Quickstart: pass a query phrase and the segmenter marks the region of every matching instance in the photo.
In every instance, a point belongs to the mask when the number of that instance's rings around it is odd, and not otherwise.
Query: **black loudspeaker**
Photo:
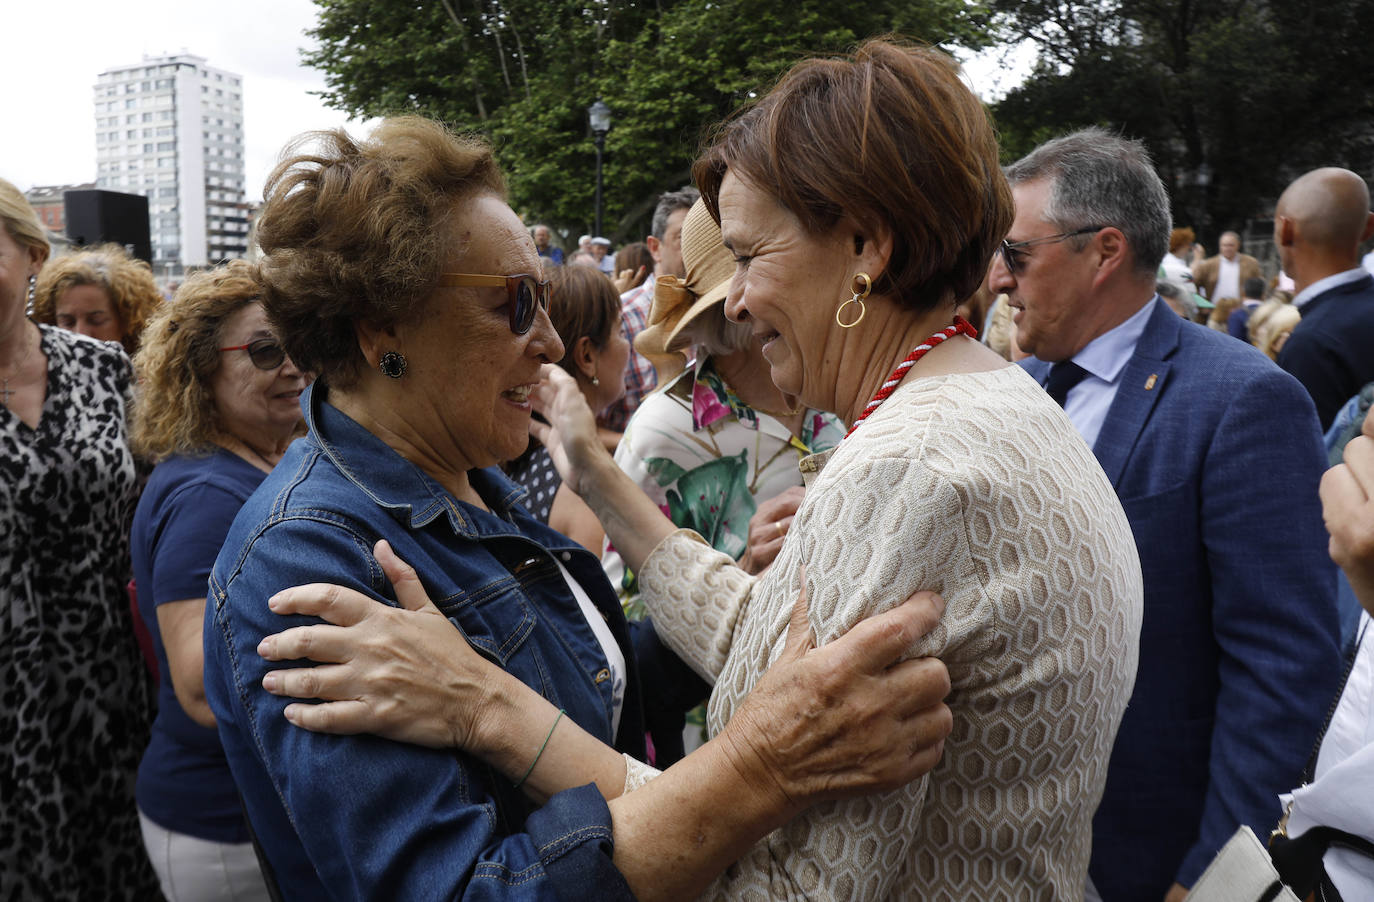
[[[93,245],[109,242],[124,245],[133,256],[152,264],[148,199],[141,195],[123,193],[105,190],[84,189],[67,191],[64,196],[66,235],[77,246]]]

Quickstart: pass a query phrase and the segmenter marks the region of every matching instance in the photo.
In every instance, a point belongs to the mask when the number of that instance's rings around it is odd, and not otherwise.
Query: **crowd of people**
[[[1374,230],[1366,181],[1340,168],[1298,176],[1277,201],[1272,235],[1282,272],[1269,272],[1227,231],[1212,258],[1172,216],[1165,188],[1142,144],[1094,127],[1051,140],[1004,169],[992,124],[951,58],[931,48],[873,39],[845,57],[806,60],[711,133],[687,186],[660,196],[644,240],[620,248],[589,234],[566,257],[551,228],[512,211],[490,145],[414,115],[384,119],[365,139],[340,130],[303,134],[269,177],[257,235],[263,256],[192,275],[165,301],[146,266],[112,245],[55,258],[23,194],[0,180],[0,571],[6,626],[0,898],[147,899],[1021,899],[1182,900],[1242,826],[1271,840],[1277,876],[1303,897],[1374,898],[1374,417],[1374,278],[1359,262]]]

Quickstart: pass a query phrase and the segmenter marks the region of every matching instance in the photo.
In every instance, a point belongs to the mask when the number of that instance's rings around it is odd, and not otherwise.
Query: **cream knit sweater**
[[[1142,604],[1141,572],[1129,524],[1109,482],[1065,415],[1024,371],[1014,366],[992,372],[909,379],[840,447],[802,462],[818,470],[774,566],[761,578],[751,578],[686,530],[666,538],[641,568],[640,585],[661,637],[714,686],[709,707],[710,729],[716,734],[783,647],[802,562],[806,564],[811,622],[819,645],[838,637],[864,617],[893,607],[917,590],[937,590],[947,601],[942,623],[910,653],[940,657],[951,672],[954,727],[940,763],[929,776],[893,793],[819,805],[761,841],[713,884],[706,897],[755,900],[804,899],[1081,899],[1091,845],[1091,819],[1101,795],[1114,736],[1134,682]],[[626,791],[654,778],[654,769],[632,761]]]

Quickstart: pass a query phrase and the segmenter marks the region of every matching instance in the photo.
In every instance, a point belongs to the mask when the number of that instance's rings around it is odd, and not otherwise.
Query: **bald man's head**
[[[1370,211],[1370,195],[1364,180],[1349,170],[1331,167],[1311,171],[1298,178],[1282,193],[1275,214],[1294,223],[1296,240],[1302,244],[1332,252],[1356,252],[1358,246],[1368,235],[1374,221]]]

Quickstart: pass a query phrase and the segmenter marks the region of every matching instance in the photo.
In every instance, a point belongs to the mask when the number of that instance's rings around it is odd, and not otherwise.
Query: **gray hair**
[[[1161,280],[1156,283],[1156,292],[1163,298],[1175,301],[1183,310],[1187,318],[1191,321],[1196,321],[1198,310],[1194,297],[1191,292],[1169,281]]]
[[[723,303],[714,305],[697,316],[683,328],[668,350],[685,351],[695,346],[699,349],[698,353],[710,356],[726,356],[749,348],[754,341],[751,327],[745,324],[732,321],[725,315]]]
[[[669,217],[678,210],[689,210],[701,196],[696,187],[686,186],[678,190],[662,194],[659,198],[653,214],[651,225],[651,235],[661,241],[665,235]]]
[[[1006,169],[1006,177],[1013,186],[1048,178],[1051,192],[1042,218],[1065,232],[1090,227],[1115,227],[1123,233],[1133,256],[1135,272],[1154,276],[1167,250],[1171,223],[1169,198],[1143,143],[1116,135],[1095,126],[1049,141]],[[1086,245],[1087,235],[1078,239],[1080,248]]]

